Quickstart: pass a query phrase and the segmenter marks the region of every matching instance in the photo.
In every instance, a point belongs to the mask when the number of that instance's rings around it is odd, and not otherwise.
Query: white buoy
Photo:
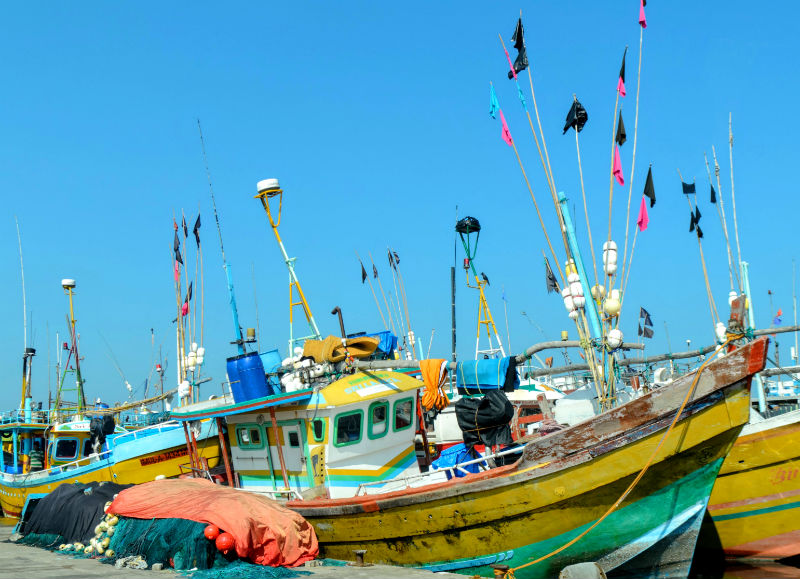
[[[613,275],[617,269],[617,244],[613,241],[609,241],[603,244],[603,260],[606,275]]]
[[[720,344],[725,342],[727,335],[727,328],[724,323],[718,322],[715,327],[715,331],[717,339]]]
[[[591,293],[594,300],[598,301],[602,300],[605,296],[605,289],[603,285],[595,284],[591,289]]]
[[[616,350],[622,345],[623,341],[623,336],[622,332],[618,329],[614,328],[609,331],[606,336],[606,340],[608,347],[612,350]]]
[[[729,306],[732,306],[733,301],[739,296],[735,290],[731,290],[729,293],[728,300]]]

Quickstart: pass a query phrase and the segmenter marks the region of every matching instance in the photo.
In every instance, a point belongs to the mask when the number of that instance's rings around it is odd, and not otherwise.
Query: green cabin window
[[[248,450],[264,448],[264,443],[261,432],[261,428],[257,425],[241,425],[236,427],[237,440],[239,447]]]
[[[312,424],[313,426],[313,437],[315,442],[323,442],[325,435],[325,419],[319,418],[313,420]]]
[[[61,438],[57,440],[55,450],[55,460],[61,461],[66,460],[74,460],[77,456],[78,444],[78,440],[73,438]]]
[[[388,402],[376,402],[369,406],[369,426],[368,437],[371,439],[375,439],[383,437],[388,432],[388,426],[389,406]]]
[[[399,431],[404,430],[412,426],[414,417],[413,412],[413,398],[407,398],[394,403],[394,430]]]
[[[336,417],[334,437],[334,445],[338,447],[355,444],[361,441],[362,435],[363,411],[359,410],[339,415]]]

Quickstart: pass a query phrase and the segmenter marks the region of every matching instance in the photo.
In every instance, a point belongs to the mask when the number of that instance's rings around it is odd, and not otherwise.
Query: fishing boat
[[[573,427],[545,436],[523,438],[520,458],[513,464],[448,480],[444,472],[420,473],[414,457],[414,421],[421,382],[392,371],[358,371],[331,381],[327,386],[270,395],[251,400],[212,400],[190,411],[175,411],[177,420],[226,417],[233,465],[243,489],[289,500],[287,504],[314,524],[325,557],[350,560],[356,551],[367,550],[369,561],[472,574],[490,572],[489,564],[519,567],[568,545],[542,562],[514,571],[518,577],[550,577],[569,564],[589,560],[597,561],[605,571],[619,569],[638,572],[655,567],[686,575],[692,557],[697,529],[721,464],[749,416],[749,388],[751,377],[765,366],[767,340],[761,338],[710,363],[705,368]]]
[[[189,450],[186,441],[190,426],[171,420],[133,431],[129,431],[115,422],[113,415],[123,409],[86,405],[73,306],[74,280],[65,278],[61,285],[69,296],[70,308],[69,325],[71,341],[68,347],[69,355],[59,387],[54,408],[44,411],[33,408],[30,392],[32,348],[26,348],[23,360],[23,398],[19,409],[5,414],[0,419],[0,432],[3,442],[3,452],[0,464],[0,504],[6,517],[19,518],[27,500],[42,497],[61,483],[111,481],[121,484],[133,484],[150,481],[157,477],[172,477],[187,473],[208,473],[219,463],[218,425],[213,422],[193,424],[190,438],[193,445],[193,455],[200,459],[188,465]],[[75,388],[66,387],[68,374],[74,374]],[[76,402],[66,402],[67,393],[75,394]]]

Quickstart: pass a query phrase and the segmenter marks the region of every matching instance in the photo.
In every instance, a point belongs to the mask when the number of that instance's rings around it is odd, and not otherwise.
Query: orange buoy
[[[230,550],[234,548],[235,544],[235,539],[230,533],[226,532],[222,532],[216,539],[216,548],[224,554],[227,554]]]
[[[207,539],[212,540],[216,540],[220,533],[220,529],[216,525],[210,524],[204,529],[204,535]]]

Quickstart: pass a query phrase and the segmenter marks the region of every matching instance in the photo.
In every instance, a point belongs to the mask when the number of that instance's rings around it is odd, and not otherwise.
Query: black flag
[[[645,326],[643,329],[641,325],[638,328],[638,334],[639,336],[643,336],[645,338],[653,338],[654,332],[652,328]]]
[[[190,281],[186,296],[185,302],[187,303],[192,299],[193,291],[193,283],[194,282]]]
[[[690,232],[695,230],[695,228],[697,225],[699,230],[699,222],[701,217],[701,213],[699,211],[699,207],[696,207],[694,213],[691,213],[690,220]],[[699,234],[699,237],[702,237],[702,234]]]
[[[652,176],[652,166],[650,166],[646,180],[645,188],[644,189],[643,194],[650,199],[650,205],[651,209],[655,204],[656,200]]]
[[[182,265],[184,264],[180,251],[180,243],[177,231],[176,229],[174,240],[174,246],[175,260]]]
[[[644,319],[644,325],[647,326],[652,326],[652,320],[651,320],[649,312],[642,307],[640,307],[640,319]]]
[[[549,293],[553,292],[560,293],[560,291],[557,280],[553,273],[548,260],[545,256],[546,276],[546,284],[547,292]]]
[[[696,228],[697,232],[697,236],[700,240],[701,239],[703,238],[703,234],[701,229],[699,225],[698,224]]]
[[[688,184],[681,181],[682,185],[682,190],[684,194],[696,194],[695,183]]]
[[[373,276],[374,278],[378,278],[378,272],[376,267],[373,262]]]
[[[563,131],[565,135],[569,128],[574,128],[577,132],[581,131],[588,120],[588,113],[579,101],[575,98],[566,118],[566,122]]]
[[[517,50],[518,54],[513,64],[514,70],[517,74],[526,69],[529,65],[525,48],[523,26],[520,17],[514,32],[510,41],[514,42],[514,46]],[[510,71],[508,73],[508,78],[510,79],[514,78],[514,74]]]
[[[185,216],[182,216],[182,226],[184,233],[184,238],[188,237],[188,230],[186,222]]]
[[[200,243],[199,230],[201,226],[201,220],[200,215],[199,213],[193,228],[193,232],[195,237],[197,246],[199,247]]]
[[[701,217],[701,214],[699,210],[699,206],[696,206],[695,211],[695,217],[694,217],[696,225],[697,223],[698,225]]]
[[[620,109],[619,120],[615,140],[620,147],[626,142],[626,133],[623,121],[622,112]]]
[[[712,183],[710,189],[710,202],[715,204],[716,202],[716,193]]]
[[[360,262],[361,264],[361,274],[362,284],[366,281],[367,277],[367,273],[364,267],[362,262]]]
[[[399,264],[400,259],[398,253],[394,251],[392,251],[394,257],[394,261],[396,265],[400,265]]]
[[[695,217],[693,212],[690,212],[690,226],[689,231],[692,232],[695,230],[696,223],[695,221]]]

